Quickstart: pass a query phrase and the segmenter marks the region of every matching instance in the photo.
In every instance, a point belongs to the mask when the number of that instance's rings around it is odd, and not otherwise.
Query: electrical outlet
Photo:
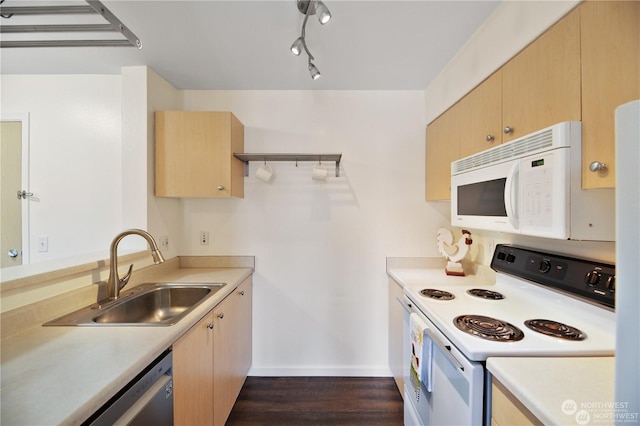
[[[207,231],[200,231],[199,233],[199,237],[200,245],[209,245],[209,232]]]
[[[159,243],[161,251],[165,251],[169,249],[169,241],[168,236],[160,236],[159,239]]]
[[[39,236],[38,243],[38,251],[41,252],[48,252],[48,236]]]

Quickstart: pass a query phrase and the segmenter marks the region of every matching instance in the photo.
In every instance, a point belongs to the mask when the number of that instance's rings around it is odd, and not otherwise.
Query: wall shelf
[[[307,161],[319,162],[326,161],[335,161],[336,165],[335,172],[336,177],[339,177],[339,168],[342,154],[301,154],[279,153],[234,153],[233,156],[244,162],[245,168],[245,176],[249,176],[249,163],[252,161],[271,162],[282,161],[292,161],[296,162]]]

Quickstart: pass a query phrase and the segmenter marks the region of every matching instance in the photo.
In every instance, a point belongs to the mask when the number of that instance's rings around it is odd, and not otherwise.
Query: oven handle
[[[458,368],[462,371],[464,371],[464,367],[455,357],[451,352],[451,345],[446,345],[440,341],[438,337],[432,332],[430,327],[428,327],[425,329],[429,337],[440,349],[447,358]],[[396,299],[407,312],[412,313],[419,313],[414,310],[412,302],[405,296],[402,299],[396,296]],[[418,314],[421,316],[423,314]]]
[[[458,368],[462,371],[464,371],[464,367],[455,357],[451,352],[451,345],[446,345],[442,343],[436,335],[432,332],[430,328],[426,328],[425,330],[428,335],[431,339],[440,349],[449,360]]]
[[[397,296],[396,295],[396,300],[403,308],[406,312],[411,313],[412,311],[411,309],[413,305],[412,304],[406,297],[401,298]]]

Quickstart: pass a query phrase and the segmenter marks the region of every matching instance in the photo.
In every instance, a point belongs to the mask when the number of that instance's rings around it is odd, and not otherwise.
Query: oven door
[[[405,411],[404,421],[406,426],[428,425],[481,425],[483,420],[484,367],[482,363],[469,361],[462,355],[415,305],[410,299],[405,296],[404,301],[405,313],[407,318],[405,336],[410,340],[408,326],[408,317],[412,312],[417,314],[424,323],[425,336],[433,340],[433,348],[430,369],[431,373],[431,392],[427,391],[424,383],[420,383],[410,377],[410,373],[405,373],[405,393],[404,397]],[[405,362],[411,362],[409,357]]]

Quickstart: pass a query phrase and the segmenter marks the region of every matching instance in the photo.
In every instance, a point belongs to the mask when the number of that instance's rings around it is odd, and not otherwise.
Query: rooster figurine
[[[465,257],[469,250],[469,246],[472,244],[471,233],[467,230],[462,230],[462,236],[454,246],[453,241],[453,235],[451,231],[445,228],[440,228],[437,233],[437,244],[439,252],[441,255],[449,260],[445,269],[447,275],[465,276],[464,271],[460,262]]]

